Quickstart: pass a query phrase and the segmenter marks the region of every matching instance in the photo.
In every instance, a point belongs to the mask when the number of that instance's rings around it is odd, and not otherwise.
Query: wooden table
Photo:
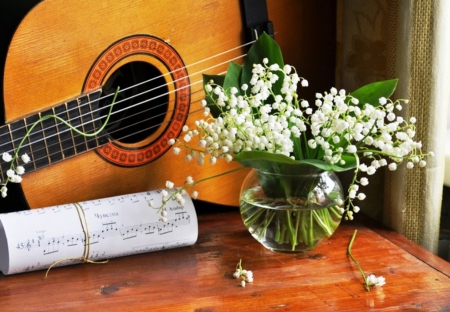
[[[45,270],[9,276],[0,275],[0,311],[234,311],[363,311],[367,310],[388,311],[450,311],[450,264],[409,241],[400,235],[384,228],[358,214],[359,221],[343,222],[334,236],[313,252],[302,254],[286,254],[270,252],[257,243],[245,229],[237,211],[231,210],[224,213],[199,215],[199,239],[193,246],[121,258],[111,259],[108,264],[84,264],[53,269],[45,280]],[[362,278],[356,267],[346,255],[346,248],[355,228],[359,231],[352,250],[365,272],[385,276],[387,284],[366,292],[362,284]],[[243,288],[232,275],[240,258],[243,263],[243,268],[254,271],[254,282]]]

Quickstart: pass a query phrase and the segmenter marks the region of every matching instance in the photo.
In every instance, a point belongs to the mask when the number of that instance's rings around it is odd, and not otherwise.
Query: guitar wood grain
[[[239,45],[243,44],[240,10],[238,1],[216,1],[213,6],[209,1],[184,1],[162,5],[157,1],[73,1],[48,0],[40,3],[31,10],[19,26],[10,45],[5,67],[4,94],[6,123],[51,107],[67,99],[79,95],[83,88],[87,73],[100,54],[113,43],[122,38],[136,34],[152,34],[170,43],[188,65]],[[169,151],[157,160],[145,166],[126,168],[110,164],[93,152],[82,154],[24,176],[22,187],[30,207],[40,207],[114,195],[160,188],[164,186],[166,179],[181,185],[187,175],[192,174],[196,180],[236,167],[237,164],[204,167],[200,170],[193,166],[186,166],[182,156],[177,157]],[[239,181],[245,175],[244,171],[232,176],[227,176],[198,188],[202,200],[236,206],[240,185]],[[196,72],[229,59],[229,55],[189,69],[189,72]],[[201,83],[191,87],[191,102],[199,108]],[[188,122],[192,127],[192,120],[203,117],[199,114],[190,116]],[[191,82],[202,78],[199,74],[190,78]],[[225,71],[225,65],[215,70]],[[219,191],[211,185],[221,185]],[[239,49],[234,55],[245,52]],[[161,66],[155,61],[155,66]]]
[[[137,0],[133,1],[113,0],[94,1],[86,0],[46,0],[36,4],[20,22],[7,50],[3,79],[3,94],[5,123],[7,124],[45,110],[78,96],[83,92],[88,74],[101,54],[114,43],[126,37],[137,35],[150,35],[164,40],[176,50],[186,66],[244,44],[241,8],[238,0],[219,0],[179,1],[170,3],[153,0]],[[198,168],[193,164],[186,165],[182,156],[176,156],[170,151],[149,164],[137,167],[121,167],[107,162],[93,150],[62,161],[40,170],[25,175],[21,186],[29,208],[34,208],[162,188],[167,179],[181,185],[187,175],[191,175],[197,180],[237,167],[237,164],[219,164]],[[292,0],[269,0],[268,4],[269,18],[275,25],[276,39],[284,51],[286,61],[297,67],[304,63],[302,49],[297,50],[305,32],[299,27],[292,27],[302,15],[306,17],[309,13],[301,11],[311,5]],[[212,180],[197,187],[201,200],[231,206],[237,206],[241,182],[249,170],[243,170]],[[225,64],[205,72],[211,74],[226,71],[228,60],[245,52],[244,48],[188,68],[190,83],[201,80],[201,74],[208,68],[220,63]],[[167,70],[159,59],[139,55],[117,62],[116,68],[128,62],[142,61],[150,64],[163,72]],[[202,97],[201,84],[193,84],[191,88],[190,112],[197,110]],[[148,143],[148,139],[133,144],[117,143],[127,148],[137,148]],[[200,111],[188,117],[187,124],[192,125],[195,120],[203,117]],[[14,207],[15,211],[27,207]],[[0,202],[0,212],[5,205]],[[18,198],[22,195],[13,195]]]

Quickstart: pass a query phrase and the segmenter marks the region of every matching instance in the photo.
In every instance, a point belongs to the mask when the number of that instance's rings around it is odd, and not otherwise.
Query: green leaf
[[[368,103],[376,107],[380,105],[379,102],[379,98],[383,97],[388,98],[393,94],[396,88],[399,79],[393,79],[377,82],[371,83],[364,86],[351,93],[351,95],[359,100],[359,106],[363,106],[364,104]]]
[[[231,62],[227,70],[227,71],[223,85],[224,90],[225,90],[229,91],[232,87],[236,87],[239,92],[235,95],[240,95],[241,93],[241,89],[239,84],[239,80],[241,75],[242,66],[234,62]]]
[[[352,155],[342,155],[342,159],[346,162],[345,163],[344,165],[329,164],[322,160],[314,159],[307,159],[300,161],[303,163],[312,165],[327,171],[341,172],[356,168],[356,160],[354,156]]]
[[[352,155],[343,155],[342,159],[346,161],[345,165],[332,165],[322,160],[314,159],[295,160],[282,154],[276,154],[263,151],[245,151],[235,155],[234,160],[245,166],[273,173],[294,174],[298,173],[311,172],[311,166],[321,170],[338,172],[345,171],[356,167],[356,158]]]
[[[207,84],[211,81],[212,81],[216,84],[222,86],[224,85],[225,77],[224,75],[213,75],[203,74],[203,86],[204,92],[206,96],[205,100],[206,100],[208,104],[210,104],[215,103],[211,97],[207,93],[205,88]],[[218,97],[214,95],[215,100]]]
[[[217,107],[215,103],[217,100],[217,95],[213,94],[212,93],[213,99],[206,91],[205,86],[212,80],[217,84],[221,86],[223,86],[225,80],[225,76],[221,75],[211,75],[203,74],[203,87],[205,95],[205,99],[210,109],[210,111],[211,115],[215,118],[219,117],[221,113],[221,110]]]
[[[305,157],[303,150],[302,141],[300,141],[304,138],[301,136],[298,138],[294,137],[294,135],[291,135],[291,139],[293,143],[293,153],[295,158],[298,159],[304,159]],[[289,128],[293,127],[292,126],[292,123],[290,123]]]
[[[283,70],[284,66],[283,58],[281,50],[279,46],[275,41],[275,40],[265,33],[263,33],[255,42],[249,50],[245,59],[243,66],[240,85],[246,84],[250,86],[250,81],[252,77],[252,70],[254,64],[262,64],[265,57],[269,60],[269,64],[278,64],[281,70]],[[278,81],[274,84],[272,88],[275,94],[279,94],[282,86],[283,77],[279,77]]]
[[[272,85],[272,89],[275,94],[280,94],[284,77],[280,77],[285,74],[281,71],[284,67],[283,59],[281,50],[279,46],[270,36],[265,33],[263,33],[249,50],[242,66],[233,62],[230,63],[225,76],[221,75],[203,75],[203,85],[206,96],[205,99],[210,107],[212,116],[216,118],[221,115],[221,111],[215,104],[217,96],[213,94],[212,97],[206,93],[205,86],[211,79],[217,84],[223,87],[224,90],[229,91],[232,87],[236,87],[238,90],[238,95],[242,95],[241,87],[244,83],[250,86],[250,81],[252,77],[253,64],[262,64],[264,57],[268,59],[270,64],[278,64],[281,70],[277,74],[279,75],[279,79]]]

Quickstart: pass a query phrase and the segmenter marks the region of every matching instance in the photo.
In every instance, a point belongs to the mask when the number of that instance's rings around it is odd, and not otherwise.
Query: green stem
[[[342,216],[342,215],[343,214],[339,213],[338,208],[338,206],[333,206],[335,207],[330,207],[329,209],[334,215],[335,216],[339,218],[343,217]]]
[[[306,245],[310,245],[308,244],[307,227],[305,213],[306,213],[305,211],[301,211],[300,213],[301,219],[301,231],[303,239],[303,241]]]
[[[308,240],[308,246],[312,246],[314,242],[314,230],[312,213],[308,213],[308,211],[307,210],[308,216],[309,228],[308,235],[309,233]],[[310,212],[312,212],[311,210]]]
[[[299,230],[300,222],[299,212],[297,212],[296,219],[295,229],[296,237],[296,242],[298,245],[301,241],[301,236],[299,240],[299,234],[300,234]]]
[[[347,253],[355,264],[360,272],[364,281],[365,287],[367,291],[370,291],[370,287],[369,286],[365,275],[362,269],[359,264],[355,259],[352,254],[351,251],[352,246],[355,239],[356,238],[357,230],[355,230],[353,235],[351,239],[347,249]]]
[[[314,210],[311,211],[311,212],[314,219],[318,224],[319,225],[324,229],[328,236],[330,236],[334,233],[333,232],[323,219],[330,218],[329,213],[327,217],[323,215],[328,212],[324,210],[322,212],[322,217]]]
[[[265,211],[261,209],[258,209],[254,212],[244,220],[244,224],[247,226],[251,226],[252,225],[257,221],[258,221],[260,217]]]
[[[267,231],[267,228],[270,224],[276,213],[272,211],[266,211],[266,216],[264,219],[263,225],[262,226],[258,226],[258,228],[260,231],[258,238],[259,239],[264,236],[265,236],[265,232]]]
[[[65,125],[70,129],[75,132],[85,137],[92,137],[97,135],[104,130],[104,129],[109,121],[112,112],[113,106],[116,100],[119,90],[119,88],[117,88],[112,103],[108,112],[106,120],[98,130],[92,133],[85,133],[77,129],[63,119],[53,114],[47,115],[42,117],[32,125],[25,135],[22,139],[18,146],[14,155],[14,157],[17,157],[21,147],[26,139],[30,134],[33,129],[41,122],[47,119],[53,118],[59,121]]]
[[[242,166],[228,171],[226,171],[216,175],[201,179],[194,183],[183,187],[178,189],[177,191],[172,193],[170,197],[159,207],[155,208],[160,212],[162,210],[167,202],[172,199],[179,193],[180,193],[188,188],[192,188],[201,183],[215,178],[229,174],[243,169],[247,167],[243,166]]]
[[[306,154],[305,159],[310,159],[309,151],[310,151],[307,140],[306,134],[304,131],[302,135],[304,141],[305,151],[306,149]]]
[[[104,130],[109,121],[115,101],[116,101],[120,88],[118,87],[116,91],[105,121],[100,128],[96,131],[92,133],[85,133],[77,129],[63,119],[53,114],[43,116],[38,120],[34,123],[32,125],[28,130],[20,142],[15,151],[11,162],[10,169],[14,169],[14,165],[15,161],[18,157],[21,148],[26,139],[27,139],[32,131],[37,125],[43,121],[48,119],[53,118],[59,121],[65,125],[71,130],[85,137],[92,137],[97,135]],[[10,178],[8,177],[4,185],[5,185],[9,182]]]
[[[292,250],[295,250],[295,246],[297,245],[297,233],[294,229],[292,224],[291,213],[290,211],[286,211],[286,214],[287,228],[289,232],[290,237],[289,238],[290,243],[291,241],[292,246]]]

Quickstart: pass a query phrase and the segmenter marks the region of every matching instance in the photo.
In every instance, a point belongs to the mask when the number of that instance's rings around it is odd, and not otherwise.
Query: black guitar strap
[[[273,38],[274,36],[274,31],[272,22],[269,21],[266,0],[241,0],[241,4],[246,38],[247,42],[255,41],[264,31]]]

